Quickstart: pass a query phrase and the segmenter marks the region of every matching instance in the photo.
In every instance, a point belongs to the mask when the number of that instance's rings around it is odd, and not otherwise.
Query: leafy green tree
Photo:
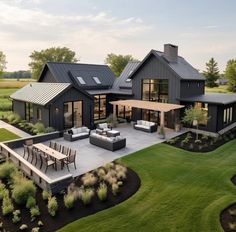
[[[212,87],[216,87],[217,86],[216,82],[219,78],[220,76],[219,72],[218,65],[214,58],[211,58],[206,64],[206,71],[203,72],[203,74],[206,78],[206,86],[212,88]]]
[[[232,59],[233,60],[229,60],[227,63],[225,71],[225,76],[228,80],[228,89],[233,92],[236,92],[236,60]]]
[[[29,64],[30,67],[32,71],[32,78],[37,79],[38,79],[43,67],[45,63],[49,61],[54,62],[67,62],[74,63],[78,61],[75,57],[75,52],[65,47],[51,47],[53,48],[44,49],[46,50],[36,51],[32,52],[30,56],[31,60],[31,61]]]
[[[109,53],[105,59],[105,63],[108,64],[111,69],[115,75],[115,76],[119,77],[121,73],[125,67],[128,63],[129,61],[133,61],[137,60],[135,59],[130,55],[117,55],[113,53]]]
[[[198,131],[199,125],[199,124],[207,122],[209,119],[209,118],[206,111],[202,108],[196,108],[190,107],[192,108],[186,108],[185,110],[185,114],[183,118],[182,117],[182,122],[187,124],[190,125],[196,126],[196,127]],[[197,138],[195,139],[198,139],[198,132],[196,132]]]
[[[2,77],[3,73],[6,68],[6,62],[7,64],[6,59],[6,58],[5,54],[1,51],[0,52],[0,77]]]

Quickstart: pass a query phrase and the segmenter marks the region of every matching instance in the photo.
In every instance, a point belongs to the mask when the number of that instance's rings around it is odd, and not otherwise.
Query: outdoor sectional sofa
[[[158,131],[157,130],[157,125],[156,123],[142,120],[137,120],[137,123],[134,124],[134,129],[143,131],[148,132],[150,133]]]
[[[118,150],[125,147],[126,145],[126,139],[121,137],[122,136],[110,137],[109,137],[101,135],[94,133],[92,134],[91,134],[89,138],[90,138],[90,143],[99,147],[109,150],[113,151]]]
[[[75,141],[81,139],[88,138],[90,134],[90,129],[89,129],[86,127],[80,127],[78,128],[72,128],[69,130],[65,132],[64,133],[63,135],[65,140],[70,141]]]

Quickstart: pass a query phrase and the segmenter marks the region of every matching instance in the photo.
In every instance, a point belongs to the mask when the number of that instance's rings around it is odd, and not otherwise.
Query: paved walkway
[[[21,138],[30,137],[31,135],[11,125],[1,120],[0,121],[0,128],[4,128],[13,133],[21,137]]]

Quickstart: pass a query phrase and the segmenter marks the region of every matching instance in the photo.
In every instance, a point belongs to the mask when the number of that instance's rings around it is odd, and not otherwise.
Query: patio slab
[[[103,165],[107,162],[109,162],[150,146],[156,144],[166,141],[159,138],[158,133],[149,133],[136,130],[132,128],[130,124],[119,124],[119,126],[114,129],[120,131],[121,136],[126,138],[126,147],[122,149],[113,152],[93,145],[89,143],[89,139],[84,139],[72,142],[66,141],[63,137],[52,141],[54,141],[62,145],[76,150],[77,154],[76,159],[76,164],[77,168],[76,171],[71,163],[70,167],[70,173],[75,177],[97,168]],[[51,168],[48,169],[47,174],[51,178],[57,178],[64,175],[68,174],[68,171],[66,167],[63,168],[65,169],[56,171]],[[181,132],[176,132],[170,129],[166,129],[166,139],[169,139],[186,132],[186,130],[182,130]],[[19,148],[14,150],[19,154],[23,155],[23,148]],[[49,145],[49,140],[44,144]]]

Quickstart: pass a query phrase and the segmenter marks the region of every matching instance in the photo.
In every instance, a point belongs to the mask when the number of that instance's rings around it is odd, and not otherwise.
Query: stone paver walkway
[[[1,120],[0,121],[0,128],[4,128],[13,133],[21,137],[21,138],[30,137],[31,135],[11,125]]]

